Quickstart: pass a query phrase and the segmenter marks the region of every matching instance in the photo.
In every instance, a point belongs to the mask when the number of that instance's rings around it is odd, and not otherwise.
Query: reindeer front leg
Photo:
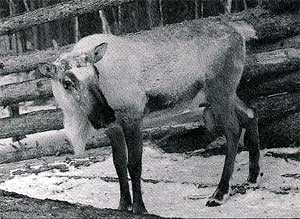
[[[122,127],[120,125],[116,124],[112,124],[105,132],[105,133],[109,138],[112,146],[113,160],[116,171],[119,179],[120,189],[120,200],[118,209],[121,210],[127,211],[131,211],[132,207],[132,203],[130,194],[128,181],[127,166],[127,151],[125,139]]]
[[[239,120],[234,108],[235,107],[232,103],[227,106],[217,106],[217,108],[223,109],[223,114],[215,113],[220,115],[221,119],[220,123],[221,122],[223,126],[227,143],[226,144],[227,148],[225,161],[222,174],[221,179],[216,190],[212,196],[208,201],[206,205],[210,207],[217,206],[221,205],[229,194],[230,186],[230,181],[234,168],[234,164],[238,148],[238,145],[241,133],[241,128]]]
[[[132,183],[133,199],[133,212],[137,214],[143,214],[147,213],[142,197],[141,186],[142,161],[143,145],[143,141],[141,129],[141,119],[130,119],[123,123],[123,128],[128,149],[128,168]]]

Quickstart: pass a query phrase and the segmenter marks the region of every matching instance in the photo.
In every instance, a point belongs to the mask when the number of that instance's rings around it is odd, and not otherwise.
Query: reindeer
[[[51,79],[52,86],[54,95],[58,104],[63,109],[65,130],[74,147],[75,154],[83,154],[88,133],[93,129],[106,128],[105,132],[111,141],[114,165],[119,179],[120,189],[119,209],[141,214],[147,212],[142,198],[141,183],[143,143],[141,129],[141,123],[145,113],[178,106],[179,105],[191,110],[201,107],[205,108],[203,116],[209,130],[213,131],[216,126],[222,126],[227,142],[227,151],[222,176],[216,190],[207,202],[207,206],[214,206],[221,205],[229,194],[230,187],[229,183],[233,172],[235,159],[242,128],[246,129],[244,140],[249,149],[249,175],[247,179],[249,183],[256,183],[259,172],[259,150],[258,119],[255,111],[247,106],[235,93],[242,74],[245,60],[245,38],[234,29],[218,19],[205,19],[192,21],[148,31],[131,36],[120,37],[111,35],[99,34],[88,36],[82,39],[73,47],[72,51],[62,55],[53,63],[43,63],[39,68],[42,74]],[[133,201],[131,198],[127,175],[128,170],[132,183]]]

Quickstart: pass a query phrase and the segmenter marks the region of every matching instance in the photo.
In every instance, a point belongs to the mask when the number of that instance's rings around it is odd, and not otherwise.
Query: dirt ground
[[[0,191],[1,202],[0,203],[0,217],[4,219],[5,218],[26,218],[30,219],[41,218],[51,218],[55,219],[62,218],[82,218],[86,219],[89,218],[100,218],[123,219],[129,218],[132,219],[157,219],[161,217],[153,215],[133,215],[132,213],[122,212],[117,210],[109,209],[99,209],[91,206],[87,206],[76,204],[71,204],[67,202],[62,201],[46,200],[41,200],[32,198],[12,192]]]
[[[149,142],[144,146],[143,169],[143,186],[144,200],[149,213],[166,217],[200,218],[205,217],[236,217],[240,218],[251,217],[300,217],[300,162],[294,159],[289,159],[289,154],[296,154],[300,151],[296,148],[268,149],[262,151],[261,167],[263,174],[257,188],[245,188],[236,186],[241,184],[246,180],[248,171],[248,152],[242,152],[237,156],[234,175],[232,181],[232,195],[222,206],[211,208],[205,206],[207,199],[214,191],[220,178],[225,155],[218,155],[206,157],[200,156],[196,153],[189,155],[182,153],[165,153]],[[64,170],[53,169],[36,174],[30,173],[12,176],[12,170],[29,168],[33,169],[42,164],[62,163],[67,157],[53,157],[37,160],[24,161],[12,164],[4,164],[0,165],[1,180],[0,189],[30,196],[34,198],[59,200],[93,206],[100,209],[107,208],[115,209],[118,204],[119,188],[116,175],[113,166],[110,148],[102,148],[94,151],[103,158],[98,161],[76,167],[70,166]],[[273,154],[285,154],[279,158]]]

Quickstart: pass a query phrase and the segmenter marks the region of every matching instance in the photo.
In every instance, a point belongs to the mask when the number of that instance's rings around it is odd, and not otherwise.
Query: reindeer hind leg
[[[258,127],[258,118],[257,114],[254,109],[249,108],[246,104],[239,99],[237,98],[235,102],[236,106],[236,111],[238,115],[240,122],[242,125],[246,130],[244,138],[244,142],[249,151],[249,171],[248,182],[253,184],[256,183],[260,172],[259,162],[260,156],[259,136]]]

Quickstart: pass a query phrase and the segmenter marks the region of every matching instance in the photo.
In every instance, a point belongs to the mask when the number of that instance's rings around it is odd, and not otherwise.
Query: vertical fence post
[[[20,115],[19,108],[19,104],[13,104],[15,105],[11,105],[7,107],[9,114],[10,117],[15,117],[19,115]],[[12,140],[13,142],[22,140],[23,139],[27,137],[24,135],[18,135],[20,136],[16,136],[12,137]]]

